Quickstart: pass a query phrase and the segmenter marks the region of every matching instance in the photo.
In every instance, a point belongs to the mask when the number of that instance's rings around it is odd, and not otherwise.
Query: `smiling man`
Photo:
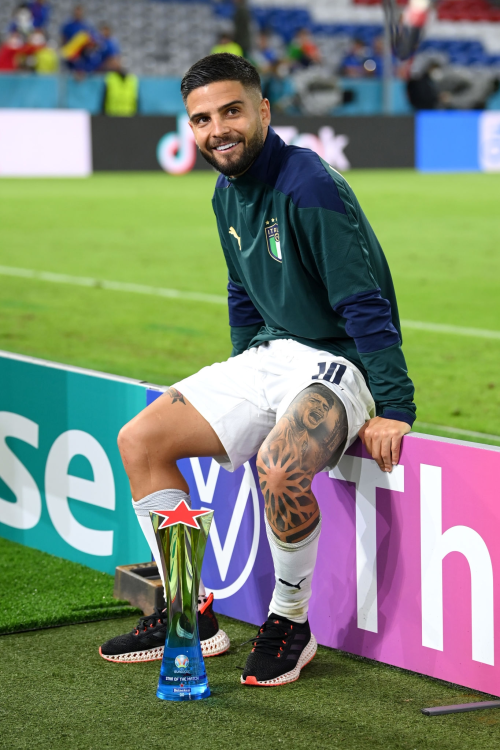
[[[151,509],[171,510],[182,499],[189,503],[189,489],[175,462],[183,457],[212,456],[231,472],[255,455],[265,507],[267,533],[274,563],[276,583],[267,619],[255,637],[240,682],[258,686],[281,685],[298,679],[301,670],[314,656],[317,646],[308,624],[308,607],[321,527],[321,515],[311,484],[317,472],[331,470],[358,434],[383,472],[398,463],[402,438],[410,429],[415,417],[414,392],[402,354],[400,326],[392,280],[383,252],[347,181],[311,150],[285,145],[270,126],[270,102],[262,97],[259,77],[254,67],[244,59],[224,52],[199,60],[184,76],[181,89],[195,139],[204,158],[220,172],[212,202],[228,270],[229,319],[233,351],[230,359],[213,365],[176,384],[120,431],[119,444],[139,520]],[[166,632],[161,612],[142,637],[142,629],[104,644],[102,653],[141,647],[140,638]],[[149,524],[143,525],[154,555],[158,554]]]

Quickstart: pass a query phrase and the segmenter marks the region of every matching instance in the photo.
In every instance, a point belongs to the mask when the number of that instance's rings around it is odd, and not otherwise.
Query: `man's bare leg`
[[[300,393],[294,400],[264,442],[258,454],[257,465],[261,487],[265,500],[267,534],[274,562],[276,583],[266,623],[260,628],[247,659],[241,679],[242,684],[266,686],[287,684],[299,678],[301,669],[316,655],[317,643],[308,624],[308,605],[311,594],[311,582],[316,561],[321,523],[320,510],[310,486],[316,473],[328,465],[334,464],[340,456],[348,435],[347,416],[342,402],[326,385],[313,384]]]
[[[271,612],[302,623],[306,622],[308,605],[311,594],[311,581],[317,554],[321,517],[319,507],[311,488],[313,477],[327,465],[334,465],[340,456],[347,438],[348,428],[345,408],[335,393],[322,384],[314,384],[302,391],[294,400],[264,442],[259,452],[257,462],[261,489],[264,495],[268,536],[275,566],[276,586],[270,608]]]
[[[169,388],[166,392],[127,424],[119,433],[118,444],[126,472],[129,478],[137,518],[155,559],[159,560],[159,552],[149,515],[150,510],[171,510],[183,499],[190,507],[189,486],[176,464],[177,459],[196,456],[216,456],[225,454],[223,446],[211,426],[177,389]],[[200,595],[204,598],[205,590],[200,582]]]
[[[118,436],[118,444],[124,466],[130,482],[133,499],[137,501],[160,490],[174,489],[189,493],[188,485],[175,463],[179,459],[188,457],[215,456],[224,455],[225,451],[218,437],[210,425],[179,391],[170,387],[165,393],[123,427]]]
[[[126,472],[129,478],[134,501],[134,509],[139,523],[155,559],[159,560],[159,551],[149,514],[150,510],[172,510],[182,499],[190,506],[189,488],[175,462],[181,458],[197,456],[217,456],[226,453],[219,439],[207,422],[177,389],[170,389],[138,415],[120,431],[118,442]],[[137,628],[131,633],[111,639],[101,646],[100,653],[104,659],[121,663],[147,661],[162,658],[166,632],[166,625],[163,613],[156,610],[152,615],[140,619]],[[200,631],[202,652],[206,657],[224,653],[229,647],[229,638],[219,627],[212,611],[211,598],[206,599],[204,585],[200,582],[198,602],[200,615],[199,622],[204,622],[204,632]]]

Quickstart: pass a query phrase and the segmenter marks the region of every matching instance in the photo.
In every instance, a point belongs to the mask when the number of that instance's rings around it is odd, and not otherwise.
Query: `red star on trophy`
[[[191,510],[185,501],[186,500],[181,500],[173,510],[156,510],[150,511],[153,513],[164,518],[161,524],[157,529],[160,530],[176,524],[180,523],[192,528],[201,529],[196,519],[196,518],[212,512],[208,510]]]

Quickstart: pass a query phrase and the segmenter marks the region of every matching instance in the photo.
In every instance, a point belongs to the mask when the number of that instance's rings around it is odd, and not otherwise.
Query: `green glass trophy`
[[[162,569],[165,586],[167,633],[157,692],[157,698],[174,701],[198,700],[209,696],[210,692],[200,642],[197,619],[198,605],[198,592],[203,558],[214,511],[192,510],[182,500],[173,511],[151,511],[150,515],[160,552],[160,559],[156,562]]]

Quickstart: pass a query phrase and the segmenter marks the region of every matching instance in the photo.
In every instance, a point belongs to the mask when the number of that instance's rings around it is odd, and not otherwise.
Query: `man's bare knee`
[[[120,429],[117,440],[118,448],[126,471],[129,477],[131,472],[140,467],[146,461],[146,448],[143,440],[141,440],[140,432],[133,420]]]
[[[129,422],[120,429],[118,434],[117,441],[118,448],[122,458],[127,451],[133,439],[133,430],[130,426]]]
[[[126,472],[130,476],[131,472],[138,471],[146,467],[150,470],[156,463],[167,464],[175,461],[177,457],[174,450],[175,442],[168,440],[168,434],[163,433],[158,435],[154,423],[136,418],[124,426],[119,433],[117,443]]]

